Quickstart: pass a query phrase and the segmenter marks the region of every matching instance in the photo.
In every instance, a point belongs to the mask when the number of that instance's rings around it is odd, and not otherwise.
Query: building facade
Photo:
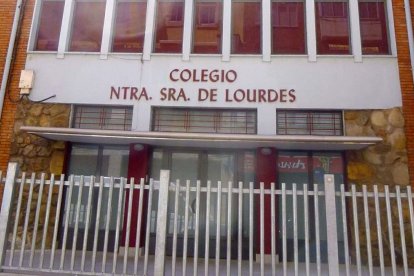
[[[10,105],[6,96],[2,119],[1,169],[10,160],[18,162],[23,170],[49,173],[144,178],[159,178],[159,169],[169,169],[173,179],[234,182],[294,183],[321,182],[324,173],[333,173],[337,183],[395,185],[410,186],[410,168],[414,167],[414,93],[408,29],[403,1],[356,1],[351,0],[311,1],[248,0],[244,1],[66,0],[27,0],[20,27],[21,31],[8,90],[20,102]],[[18,86],[19,80],[29,84],[22,91]],[[26,74],[20,78],[22,68]]]

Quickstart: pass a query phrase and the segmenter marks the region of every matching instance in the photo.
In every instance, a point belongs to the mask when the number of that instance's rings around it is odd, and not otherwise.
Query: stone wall
[[[66,105],[32,103],[26,100],[19,104],[16,113],[16,120],[13,131],[10,161],[19,163],[20,172],[37,173],[45,173],[46,180],[50,178],[50,174],[54,174],[58,176],[63,173],[63,168],[65,152],[65,142],[52,141],[33,135],[28,134],[20,130],[20,126],[63,127],[68,127],[69,123],[70,110],[70,106]],[[43,231],[43,224],[45,220],[47,199],[47,185],[41,200],[41,208],[39,220],[38,234],[36,240],[37,247],[40,245]],[[27,247],[32,244],[33,227],[35,223],[35,215],[29,217],[28,232],[26,243]],[[55,217],[57,202],[57,193],[58,191],[57,186],[53,193],[50,213],[50,217]],[[30,213],[35,213],[38,196],[39,184],[34,187],[34,195],[31,202]],[[17,238],[17,246],[20,246],[25,217],[20,216]],[[54,220],[50,220],[46,245],[48,249],[51,245],[51,242],[54,225]],[[24,191],[23,198],[22,210],[26,210],[29,193],[28,184]],[[37,175],[36,179],[40,179],[40,175]]]
[[[65,143],[60,141],[52,141],[33,135],[25,133],[20,130],[21,126],[61,127],[69,127],[70,105],[32,103],[28,101],[23,101],[18,107],[16,113],[16,119],[13,134],[11,150],[11,156],[10,161],[17,162],[20,166],[20,171],[53,173],[58,175],[62,174],[65,149]]]
[[[401,190],[405,192],[405,186],[410,185],[409,168],[407,154],[404,117],[400,108],[394,108],[387,110],[361,111],[349,111],[345,112],[346,135],[351,136],[375,136],[383,138],[383,142],[359,151],[348,151],[346,154],[348,184],[356,184],[358,191],[362,191],[362,185],[367,185],[367,190],[373,192],[373,185],[378,185],[379,191],[383,193],[385,184],[390,187],[390,192],[395,192],[395,186],[401,186]],[[401,265],[401,257],[402,255],[400,231],[398,223],[398,218],[397,201],[393,198],[391,201],[394,241],[394,247],[391,248],[385,212],[385,201],[381,199],[380,204],[382,212],[381,222],[382,226],[382,238],[385,250],[384,252],[386,265],[390,265],[390,250],[394,251],[398,261]],[[374,201],[370,202],[368,206],[370,219],[369,223],[371,226],[370,233],[373,252],[373,263],[379,265],[378,239],[376,225],[375,208]],[[414,267],[414,252],[411,245],[413,244],[411,232],[408,204],[404,201],[403,210],[405,227],[406,231],[405,236],[408,252],[410,266]],[[359,227],[362,258],[363,263],[367,264],[366,237],[365,222],[362,216],[359,217]],[[355,240],[353,228],[352,218],[349,222],[349,226],[352,230],[351,254],[355,263]],[[361,197],[358,201],[358,208],[359,214],[363,214],[363,202]]]
[[[409,185],[408,163],[406,145],[406,139],[404,131],[404,118],[400,109],[396,108],[390,110],[362,111],[351,111],[345,112],[346,136],[375,136],[383,138],[383,142],[360,151],[353,151],[347,152],[347,165],[348,181],[357,184],[365,184],[392,185],[400,185],[404,186]]]

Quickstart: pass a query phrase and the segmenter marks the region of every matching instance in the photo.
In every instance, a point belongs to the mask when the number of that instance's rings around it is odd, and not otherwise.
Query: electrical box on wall
[[[26,95],[30,94],[30,90],[33,86],[34,78],[34,71],[32,70],[22,70],[21,73],[19,84],[19,88],[21,89],[20,94],[21,95]]]

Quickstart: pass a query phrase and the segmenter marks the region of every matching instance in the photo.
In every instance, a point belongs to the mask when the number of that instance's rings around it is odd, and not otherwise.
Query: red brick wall
[[[12,62],[12,68],[10,80],[4,100],[4,103],[2,115],[0,122],[0,170],[5,171],[7,168],[7,164],[9,159],[10,145],[12,137],[12,132],[14,125],[16,104],[11,101],[10,97],[13,101],[18,99],[19,92],[18,87],[18,83],[20,76],[20,71],[25,67],[27,44],[31,22],[34,3],[34,0],[26,0],[26,2],[23,13],[24,17],[22,23],[21,33],[19,37],[15,54],[15,58]],[[16,0],[1,0],[0,5],[0,72],[2,77],[9,42],[10,34],[14,17],[16,5]]]
[[[394,13],[395,29],[397,44],[398,59],[403,105],[403,111],[405,119],[406,127],[405,127],[407,142],[408,163],[409,165],[411,185],[414,187],[414,89],[410,58],[405,13],[404,4],[404,0],[393,0],[394,8]],[[414,1],[411,0],[411,12],[414,16]]]

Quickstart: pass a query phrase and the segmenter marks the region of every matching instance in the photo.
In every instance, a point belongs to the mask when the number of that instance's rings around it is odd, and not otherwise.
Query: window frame
[[[115,0],[114,8],[113,13],[113,20],[111,26],[110,48],[109,51],[110,53],[123,54],[121,53],[138,54],[142,54],[144,49],[145,39],[146,24],[146,20],[148,9],[147,11],[148,0]],[[115,51],[114,48],[116,35],[116,31],[119,5],[121,3],[145,3],[145,18],[143,18],[144,22],[144,32],[143,36],[142,45],[140,51]]]
[[[65,0],[37,0],[36,4],[35,5],[33,13],[34,15],[32,21],[29,38],[28,45],[28,51],[39,52],[57,52],[59,48],[60,37],[61,35],[63,24],[63,20],[65,5]],[[63,2],[63,6],[61,23],[60,28],[59,35],[57,39],[57,49],[55,50],[38,50],[36,49],[38,40],[38,36],[41,22],[41,17],[43,9],[43,6],[44,2],[53,2],[51,1],[58,2]]]
[[[100,53],[102,50],[102,46],[104,42],[104,32],[106,17],[106,12],[107,0],[73,0],[73,7],[71,10],[71,18],[70,23],[68,27],[68,38],[67,42],[66,49],[67,52],[94,53]],[[101,36],[101,40],[100,40],[98,49],[96,51],[84,50],[72,50],[72,43],[74,32],[75,25],[75,21],[76,5],[79,3],[87,3],[85,2],[94,3],[102,3],[105,5],[103,14],[103,18]]]
[[[375,17],[363,18],[361,17],[361,13],[359,5],[361,3],[375,3],[382,2],[384,6],[385,26],[386,33],[387,47],[387,53],[364,53],[363,49],[364,49],[363,45],[362,28],[361,26],[360,29],[361,51],[362,56],[366,57],[367,56],[371,55],[375,56],[386,55],[392,55],[393,49],[392,43],[395,42],[395,39],[391,37],[392,31],[390,27],[390,20],[388,10],[389,1],[385,0],[358,0],[358,10],[359,12],[358,23],[362,26],[361,21],[368,19],[379,19],[378,17],[373,18]],[[379,10],[377,6],[377,16],[379,15]]]
[[[133,115],[133,106],[127,106],[97,105],[72,105],[71,120],[70,124],[71,128],[85,129],[108,130],[131,131],[132,127]],[[119,115],[123,115],[123,118],[117,118],[105,117],[107,111],[111,111],[111,116],[114,109],[119,110],[123,109],[125,113],[115,113]],[[98,114],[98,117],[82,117],[82,108],[89,109],[95,109],[94,112],[87,111],[87,113],[91,113]],[[123,121],[123,124],[111,124],[109,120]],[[82,120],[90,120],[96,119],[97,121],[91,122],[82,122]],[[123,126],[123,128],[110,128],[111,125],[119,126]],[[87,125],[99,127],[81,127]],[[78,112],[79,108],[81,110],[79,115]]]
[[[257,109],[242,108],[244,109],[220,108],[196,108],[174,107],[153,106],[151,113],[151,131],[156,132],[166,132],[189,133],[221,134],[230,134],[228,135],[236,134],[257,134],[257,127],[258,123],[257,118]],[[182,111],[183,113],[179,115],[184,117],[184,120],[180,121],[183,125],[185,131],[177,130],[162,130],[159,125],[160,119],[157,120],[157,116],[161,116],[156,114],[157,111],[168,111],[172,112],[177,111]],[[222,130],[228,130],[229,128],[222,125],[229,122],[227,121],[221,121],[222,115],[227,112],[244,112],[244,117],[243,115],[244,121],[235,123],[242,123],[246,125],[246,132],[232,132],[230,127],[230,131],[219,131]],[[194,125],[194,122],[201,122],[199,121],[191,121],[191,116],[204,116],[199,114],[189,114],[192,112],[214,112],[213,119],[213,125],[214,131],[191,131],[192,128],[201,128],[205,126]],[[204,127],[208,129],[212,127],[208,125]],[[234,127],[235,130],[239,129],[238,127]],[[248,120],[252,118],[254,122]],[[167,125],[167,128],[171,127],[175,127]],[[229,117],[234,119],[234,116]],[[253,124],[253,127],[248,125]]]
[[[309,136],[345,136],[345,131],[344,116],[343,111],[339,110],[322,110],[290,109],[276,109],[276,135],[289,135],[298,136],[302,135]],[[295,117],[294,116],[302,115],[306,116],[304,120],[298,123],[306,126],[306,128],[300,128],[296,129],[292,128],[288,128],[287,126],[294,123],[288,121],[290,114],[294,121]],[[314,125],[319,126],[325,124],[320,122],[314,121],[316,115],[331,115],[332,119],[327,122],[326,125],[333,126],[333,128],[315,128]],[[331,134],[318,134],[318,132],[326,132],[331,130]],[[284,128],[279,127],[282,123],[286,124]],[[279,118],[281,119],[279,122]]]

